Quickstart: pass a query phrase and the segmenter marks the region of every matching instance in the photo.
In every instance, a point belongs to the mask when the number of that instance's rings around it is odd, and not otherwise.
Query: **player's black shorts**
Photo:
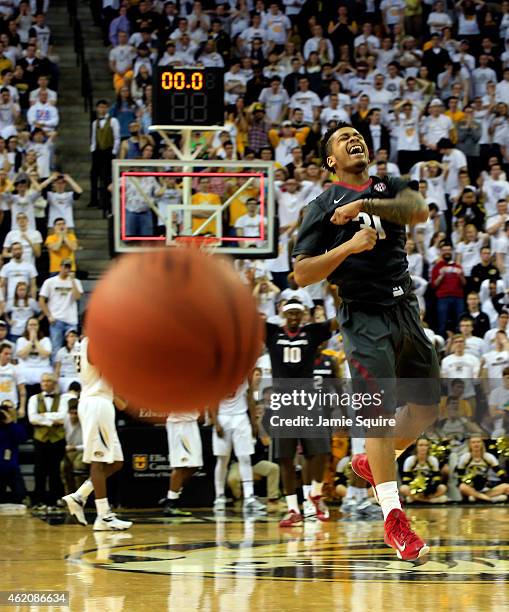
[[[440,370],[436,350],[423,331],[420,319],[417,298],[412,293],[394,305],[388,308],[343,303],[338,315],[354,388],[360,388],[370,393],[384,388],[383,414],[393,413],[396,407],[409,403],[424,405],[438,404],[440,397]]]
[[[298,443],[301,443],[303,450],[304,456],[308,457],[320,454],[328,454],[331,450],[330,435],[329,437],[297,438],[274,438],[273,443],[274,459],[293,458],[296,452]]]

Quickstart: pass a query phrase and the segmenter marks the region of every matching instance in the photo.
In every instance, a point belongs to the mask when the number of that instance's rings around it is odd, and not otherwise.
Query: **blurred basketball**
[[[231,264],[225,259],[188,248],[170,249],[125,256],[116,261],[99,282],[89,301],[85,331],[89,338],[90,359],[118,394],[134,405],[164,412],[198,410],[214,405],[237,388],[250,371],[260,353],[264,337],[264,326],[249,288],[243,284]]]

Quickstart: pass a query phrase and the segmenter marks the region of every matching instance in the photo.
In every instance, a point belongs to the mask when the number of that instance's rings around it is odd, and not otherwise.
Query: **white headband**
[[[303,305],[299,303],[288,303],[283,306],[282,311],[282,312],[286,312],[290,310],[295,310],[304,311],[305,309]]]

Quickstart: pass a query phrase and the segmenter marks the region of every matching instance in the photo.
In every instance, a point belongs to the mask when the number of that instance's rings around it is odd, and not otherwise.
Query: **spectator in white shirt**
[[[463,398],[471,404],[473,414],[475,414],[475,390],[474,385],[477,384],[480,371],[480,359],[471,354],[465,352],[465,340],[462,335],[458,334],[452,337],[451,345],[452,353],[443,359],[441,366],[441,377],[447,379],[462,379],[465,385]]]
[[[473,93],[474,97],[486,95],[487,91],[486,86],[489,81],[497,82],[497,76],[495,71],[491,68],[489,66],[490,59],[488,55],[482,54],[479,58],[479,66],[472,71]]]
[[[273,2],[269,4],[269,9],[262,21],[262,25],[267,29],[266,39],[275,44],[278,51],[282,51],[290,33],[291,27],[291,23],[289,19],[280,9],[278,3]]]
[[[488,218],[496,214],[497,210],[497,202],[502,199],[505,199],[509,197],[509,182],[503,178],[502,169],[499,163],[497,163],[492,165],[489,171],[489,176],[482,181],[482,193],[484,201],[484,206],[486,210],[486,214]]]
[[[69,174],[61,174],[54,172],[43,185],[46,187],[53,182],[53,191],[47,192],[47,199],[49,207],[48,214],[48,225],[52,226],[57,218],[63,218],[69,228],[74,228],[74,213],[73,208],[74,202],[80,198],[83,190]],[[68,185],[71,189],[65,189]]]
[[[19,105],[13,102],[9,88],[4,87],[0,87],[0,130],[4,130],[4,129],[14,125],[20,113],[20,109]]]
[[[319,49],[320,44],[322,39],[327,48],[328,53],[328,57],[333,58],[334,56],[334,52],[333,47],[331,41],[327,38],[323,38],[323,29],[321,25],[317,24],[312,27],[312,31],[313,37],[306,40],[303,50],[304,59],[308,60],[311,52],[320,50]]]
[[[185,64],[185,59],[182,53],[178,52],[176,49],[176,43],[172,40],[168,40],[166,44],[166,49],[164,53],[158,62],[158,66],[180,66]]]
[[[331,93],[328,97],[328,106],[321,111],[320,116],[320,120],[322,132],[325,132],[328,128],[331,121],[341,122],[340,121],[350,123],[350,116],[344,108],[339,106],[339,95]]]
[[[427,149],[431,151],[437,151],[437,144],[441,138],[452,138],[453,126],[452,120],[444,114],[444,108],[443,103],[439,98],[435,98],[429,105],[429,115],[425,117],[422,123],[422,139]]]
[[[465,341],[465,353],[473,355],[480,360],[483,354],[484,344],[482,339],[473,335],[474,326],[472,317],[467,315],[460,318],[459,325],[459,330]]]
[[[35,265],[37,259],[41,254],[41,247],[43,240],[41,234],[36,230],[30,229],[28,217],[25,212],[19,212],[16,216],[17,229],[9,231],[4,241],[2,256],[5,259],[11,257],[11,248],[13,244],[18,243],[22,245],[23,250],[22,261]]]
[[[436,33],[440,33],[446,27],[452,27],[453,23],[451,18],[445,11],[443,2],[440,0],[433,5],[433,11],[429,15],[427,20],[427,24],[429,28],[431,34]]]
[[[70,385],[74,382],[79,382],[79,374],[76,365],[76,356],[79,352],[79,337],[76,329],[69,329],[65,334],[65,341],[63,346],[56,353],[54,366],[55,368],[55,374],[58,380],[60,389],[64,393],[68,391]]]
[[[132,79],[133,74],[132,69],[134,60],[136,56],[136,51],[132,46],[128,44],[128,36],[127,32],[120,31],[118,34],[118,45],[112,48],[109,53],[109,63],[110,69],[113,75],[113,85],[116,92],[129,81]]]
[[[503,102],[509,105],[509,67],[503,69],[503,80],[497,83],[496,88],[496,102]]]
[[[266,218],[262,218],[260,214],[258,201],[254,198],[249,198],[246,203],[247,214],[243,215],[236,220],[235,227],[236,235],[240,237],[248,237],[259,238],[263,233],[265,236],[265,230],[263,230],[266,224]],[[240,243],[244,246],[257,246],[257,241],[246,241],[244,240]]]
[[[50,334],[53,351],[53,360],[58,350],[63,346],[65,334],[69,329],[76,329],[78,322],[78,303],[83,294],[83,288],[81,282],[71,273],[72,263],[70,259],[64,259],[61,264],[59,275],[48,278],[43,284],[39,294],[39,303],[41,310],[47,318],[50,325]]]
[[[19,281],[16,286],[13,298],[7,301],[5,308],[6,315],[6,319],[10,326],[9,335],[12,342],[16,342],[18,338],[22,336],[26,328],[26,325],[29,319],[39,315],[40,309],[36,300],[29,295],[29,286],[25,281]]]
[[[55,131],[59,124],[59,114],[57,108],[48,101],[48,91],[41,91],[39,95],[39,101],[32,105],[29,109],[27,115],[27,120],[32,130],[38,127],[44,130],[48,135]]]
[[[21,281],[26,282],[30,289],[31,296],[35,299],[37,289],[36,284],[37,272],[34,265],[23,261],[23,246],[19,243],[13,243],[11,247],[11,261],[3,266],[0,272],[0,286],[8,300],[13,298],[16,286]]]
[[[373,25],[368,21],[362,24],[362,33],[354,39],[354,47],[356,48],[363,44],[367,45],[370,52],[372,52],[380,48],[380,41],[377,36],[373,35]]]
[[[294,95],[290,99],[289,108],[294,109],[298,108],[303,111],[304,121],[305,122],[310,124],[319,119],[321,105],[321,101],[318,95],[309,89],[309,80],[305,75],[298,79],[298,89]]]
[[[30,318],[27,322],[25,331],[21,337],[17,339],[15,354],[18,361],[18,367],[22,378],[27,385],[38,385],[42,375],[51,371],[50,359],[51,351],[51,342],[49,338],[45,336],[40,328],[40,321],[36,318]]]
[[[263,89],[259,97],[259,99],[265,106],[266,117],[274,124],[279,126],[284,116],[286,115],[290,99],[286,91],[282,86],[280,76],[275,76],[270,79],[270,87]]]

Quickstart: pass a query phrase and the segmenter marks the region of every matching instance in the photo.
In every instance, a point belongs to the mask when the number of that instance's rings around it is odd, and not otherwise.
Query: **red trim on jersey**
[[[302,330],[302,326],[298,326],[300,327],[294,332],[292,332],[285,326],[284,325],[283,329],[287,336],[291,337],[292,338],[296,337]]]
[[[370,187],[372,183],[372,179],[370,178],[367,182],[362,185],[355,185],[340,181],[334,182],[333,184],[345,187],[352,190],[360,192],[365,190],[369,188]]]

